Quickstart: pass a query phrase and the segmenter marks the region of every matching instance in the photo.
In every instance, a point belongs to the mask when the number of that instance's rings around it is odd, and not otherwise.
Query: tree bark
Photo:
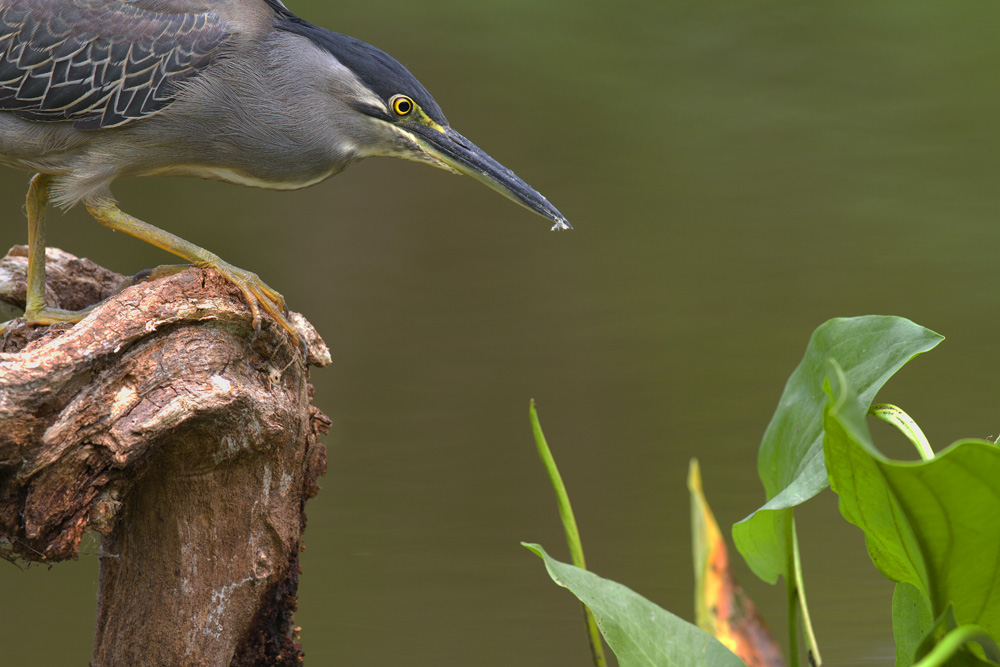
[[[305,356],[283,329],[266,318],[262,331],[255,337],[248,308],[237,290],[213,271],[191,268],[166,278],[136,284],[91,263],[50,248],[47,255],[49,303],[74,310],[107,298],[79,324],[44,327],[10,326],[0,343],[0,548],[9,559],[50,562],[76,557],[83,534],[92,529],[103,534],[94,666],[130,665],[294,665],[303,662],[293,623],[305,502],[318,491],[317,480],[326,470],[326,453],[319,440],[330,421],[312,405],[308,366],[329,364],[329,351],[309,323],[296,313],[290,317],[304,340]],[[24,306],[25,251],[17,247],[0,262],[0,300]]]

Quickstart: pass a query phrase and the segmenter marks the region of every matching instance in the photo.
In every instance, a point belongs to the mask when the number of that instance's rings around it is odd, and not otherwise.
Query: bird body
[[[382,51],[359,40],[323,29],[296,16],[276,0],[0,0],[0,163],[40,174],[32,188],[42,211],[49,200],[65,208],[83,202],[101,224],[139,237],[201,266],[217,268],[244,290],[259,327],[258,303],[291,331],[282,315],[283,299],[253,275],[221,262],[218,257],[118,210],[109,185],[119,177],[172,175],[193,176],[270,189],[296,189],[320,182],[365,157],[388,156],[421,161],[474,178],[566,229],[566,219],[532,188],[452,129],[434,98],[402,65]],[[48,322],[51,309],[32,301],[30,275],[28,321]]]

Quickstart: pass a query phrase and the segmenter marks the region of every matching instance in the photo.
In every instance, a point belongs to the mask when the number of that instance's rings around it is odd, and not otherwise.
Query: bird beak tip
[[[573,228],[567,219],[541,195],[511,171],[450,127],[435,132],[432,128],[415,128],[417,142],[431,163],[456,173],[467,175],[530,210],[553,222],[552,230],[567,230]]]

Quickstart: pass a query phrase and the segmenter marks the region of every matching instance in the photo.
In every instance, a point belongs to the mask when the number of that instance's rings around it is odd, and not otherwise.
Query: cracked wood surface
[[[309,323],[296,313],[291,318],[308,348],[307,358],[270,319],[255,339],[248,309],[238,291],[216,273],[194,268],[154,281],[131,284],[118,275],[55,249],[48,249],[49,301],[64,308],[81,308],[113,294],[80,323],[47,327],[10,326],[0,345],[0,548],[8,557],[48,563],[76,557],[82,535],[92,529],[102,533],[100,590],[94,665],[229,665],[296,664],[301,657],[292,625],[305,500],[318,491],[317,478],[325,472],[327,454],[319,440],[330,421],[312,405],[308,366],[329,364],[329,351]],[[23,305],[24,251],[18,247],[0,261],[0,301]]]

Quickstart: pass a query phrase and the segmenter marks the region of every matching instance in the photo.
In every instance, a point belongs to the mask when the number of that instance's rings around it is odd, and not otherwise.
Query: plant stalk
[[[873,404],[867,413],[895,426],[908,438],[918,451],[922,460],[927,461],[933,459],[935,455],[925,435],[913,419],[900,408],[891,404]]]
[[[942,638],[935,646],[920,662],[916,663],[913,667],[943,667],[966,643],[975,642],[984,647],[995,646],[992,636],[980,627],[976,625],[964,625],[954,629]],[[1000,655],[986,655],[993,661],[1000,659]]]
[[[822,661],[811,620],[808,608],[804,586],[804,578],[802,572],[800,553],[793,518],[793,537],[792,541],[795,584],[797,591],[797,596],[800,604],[803,622],[803,628],[809,647],[812,667],[821,667]]]
[[[799,667],[798,626],[798,601],[797,576],[785,577],[787,605],[788,640],[789,646],[788,655],[789,667]],[[794,544],[795,537],[794,518],[790,517],[788,523],[788,542]],[[795,572],[794,552],[791,557],[788,570]],[[791,513],[790,509],[786,511]]]
[[[569,550],[573,564],[580,569],[586,569],[584,554],[578,529],[566,489],[541,428],[533,398],[530,402],[529,414],[533,433],[539,455],[548,474],[556,496],[559,514],[563,524]],[[595,667],[608,667],[599,630],[591,610],[584,603],[583,608],[588,636]]]

